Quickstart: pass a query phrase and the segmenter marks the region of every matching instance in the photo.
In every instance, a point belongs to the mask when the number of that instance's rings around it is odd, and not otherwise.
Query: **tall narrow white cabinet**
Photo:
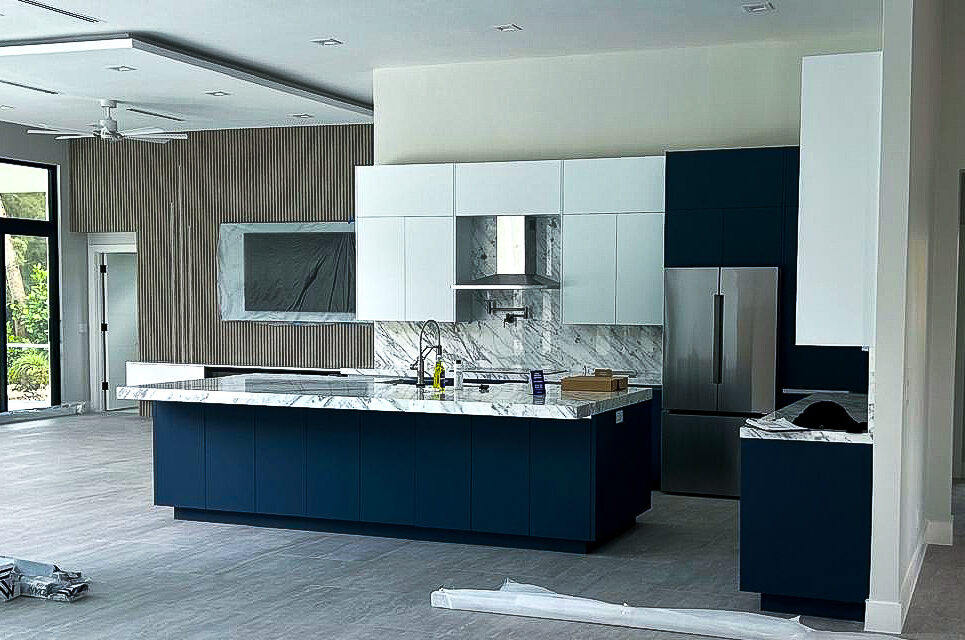
[[[663,325],[664,316],[664,213],[642,213],[638,214],[622,214],[616,216],[616,324]]]
[[[410,217],[405,219],[405,319],[411,321],[423,321],[429,319],[448,322],[455,322],[455,296],[453,290],[455,265],[454,252],[454,219],[450,217]]]
[[[879,197],[882,61],[880,52],[805,57],[803,61],[801,145],[796,316],[796,343],[800,345],[864,346],[871,344],[873,336],[877,256],[876,244]]]
[[[358,218],[356,225],[357,262],[356,267],[356,315],[359,320],[378,320],[389,321],[405,319],[405,218],[399,217]]]
[[[616,253],[617,215],[589,214],[566,216],[562,224],[562,306],[563,322],[570,324],[614,324],[616,319],[616,281],[617,257]]]

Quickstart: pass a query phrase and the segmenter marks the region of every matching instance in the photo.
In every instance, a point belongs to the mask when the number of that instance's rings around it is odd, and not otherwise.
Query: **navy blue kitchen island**
[[[487,394],[474,387],[443,393],[367,379],[257,374],[119,389],[118,396],[153,401],[155,504],[174,507],[176,518],[194,520],[584,552],[633,525],[637,516],[650,508],[650,389],[639,389],[610,393],[564,392],[551,385],[545,400],[532,397],[528,385],[497,385]]]

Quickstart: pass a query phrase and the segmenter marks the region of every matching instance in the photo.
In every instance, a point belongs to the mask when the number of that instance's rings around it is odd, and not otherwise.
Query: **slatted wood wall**
[[[188,141],[157,145],[138,143],[108,144],[94,139],[71,142],[71,229],[78,232],[136,232],[138,245],[140,358],[146,361],[292,367],[363,367],[373,365],[373,333],[371,324],[294,325],[220,321],[217,296],[217,247],[219,224],[231,222],[347,221],[354,217],[354,166],[373,164],[372,125],[350,125],[199,132],[190,134]]]

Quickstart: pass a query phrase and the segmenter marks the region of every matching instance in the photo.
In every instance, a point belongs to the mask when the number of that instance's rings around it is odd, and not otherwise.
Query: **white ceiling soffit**
[[[190,53],[165,44],[126,35],[90,39],[0,44],[0,119],[23,124],[86,129],[103,115],[97,100],[116,99],[119,103],[115,116],[123,129],[156,126],[172,131],[327,124],[371,123],[373,110],[369,105]]]

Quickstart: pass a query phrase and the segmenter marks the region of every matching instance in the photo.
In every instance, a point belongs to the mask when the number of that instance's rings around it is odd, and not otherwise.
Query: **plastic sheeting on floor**
[[[679,609],[636,607],[608,603],[590,599],[559,594],[539,586],[519,583],[508,580],[497,590],[455,589],[439,589],[431,594],[432,607],[636,628],[738,640],[894,640],[893,636],[860,632],[836,632],[815,630],[800,623],[799,618],[788,619],[753,613],[704,609]]]
[[[0,602],[11,600],[19,596],[38,598],[61,602],[72,602],[89,594],[91,580],[78,572],[66,571],[53,564],[35,562],[19,559],[0,557]]]

